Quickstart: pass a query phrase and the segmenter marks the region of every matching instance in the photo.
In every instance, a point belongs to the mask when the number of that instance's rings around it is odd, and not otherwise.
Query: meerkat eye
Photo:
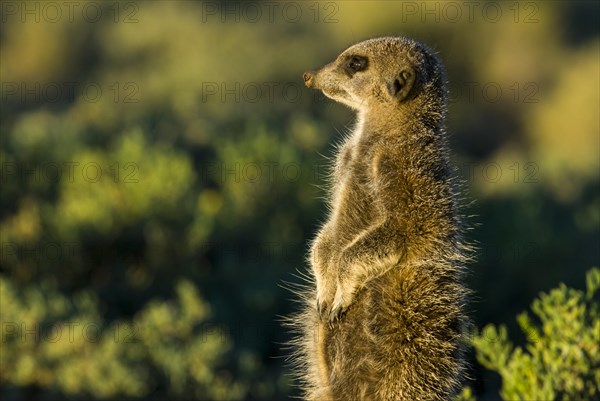
[[[352,77],[356,72],[366,70],[368,63],[367,57],[357,56],[351,56],[345,61],[344,68]]]

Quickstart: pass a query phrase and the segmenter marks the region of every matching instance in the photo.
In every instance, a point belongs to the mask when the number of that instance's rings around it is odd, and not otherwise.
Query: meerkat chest
[[[334,171],[334,178],[337,183],[343,183],[349,180],[356,182],[356,184],[362,184],[367,178],[369,174],[369,168],[373,155],[372,146],[358,132],[348,139],[341,147],[336,159]]]
[[[333,181],[334,185],[334,204],[339,205],[343,203],[357,205],[360,203],[370,204],[371,191],[369,189],[370,175],[369,170],[373,153],[367,144],[366,144],[358,138],[351,138],[341,147],[336,159]],[[364,208],[363,204],[360,208]]]

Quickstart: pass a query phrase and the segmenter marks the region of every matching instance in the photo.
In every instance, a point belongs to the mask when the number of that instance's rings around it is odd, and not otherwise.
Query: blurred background
[[[290,335],[279,320],[299,308],[285,282],[302,283],[307,246],[325,215],[323,200],[326,169],[335,144],[354,121],[351,111],[303,87],[302,72],[324,65],[353,43],[381,35],[405,35],[424,42],[437,51],[447,67],[450,93],[449,129],[456,166],[467,184],[466,202],[471,228],[467,236],[478,245],[477,260],[470,265],[469,285],[475,292],[470,312],[477,328],[493,322],[516,327],[515,316],[527,308],[533,298],[561,282],[583,289],[585,271],[600,261],[599,2],[406,2],[402,1],[292,2],[220,2],[216,1],[88,2],[2,1],[0,12],[1,135],[0,166],[0,315],[2,323],[0,396],[3,400],[114,399],[283,400],[298,394],[285,361]],[[472,356],[471,386],[480,400],[497,400],[500,378],[480,367]]]

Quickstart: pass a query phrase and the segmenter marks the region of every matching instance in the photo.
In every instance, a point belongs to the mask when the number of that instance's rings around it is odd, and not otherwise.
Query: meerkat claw
[[[318,299],[317,301],[317,310],[318,316],[320,321],[322,321],[324,316],[326,315],[327,305],[328,307],[327,303],[321,303]]]
[[[329,323],[332,324],[340,320],[346,309],[340,305],[339,305],[331,309],[329,316]]]

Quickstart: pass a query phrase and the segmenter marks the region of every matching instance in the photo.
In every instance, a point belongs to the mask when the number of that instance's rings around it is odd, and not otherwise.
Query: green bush
[[[569,288],[563,284],[547,293],[543,293],[532,304],[531,310],[540,322],[536,323],[526,311],[517,316],[517,320],[526,337],[526,348],[515,347],[508,339],[506,326],[487,325],[472,341],[476,351],[477,360],[486,368],[498,372],[502,379],[501,397],[505,400],[530,400],[587,401],[600,399],[600,307],[596,295],[600,286],[600,269],[594,268],[587,273],[587,292]],[[474,399],[469,396],[470,389],[463,393],[463,400]]]
[[[19,292],[9,279],[0,277],[0,298],[2,306],[2,351],[0,355],[0,382],[4,386],[43,388],[50,394],[81,397],[110,398],[168,395],[170,399],[187,398],[219,400],[240,399],[246,388],[218,369],[231,344],[224,331],[211,328],[206,322],[210,312],[208,306],[199,296],[195,287],[189,281],[180,281],[176,289],[177,299],[167,302],[152,301],[131,320],[106,323],[99,312],[98,301],[88,293],[82,292],[70,299],[60,294],[53,285],[47,283],[31,286]]]

